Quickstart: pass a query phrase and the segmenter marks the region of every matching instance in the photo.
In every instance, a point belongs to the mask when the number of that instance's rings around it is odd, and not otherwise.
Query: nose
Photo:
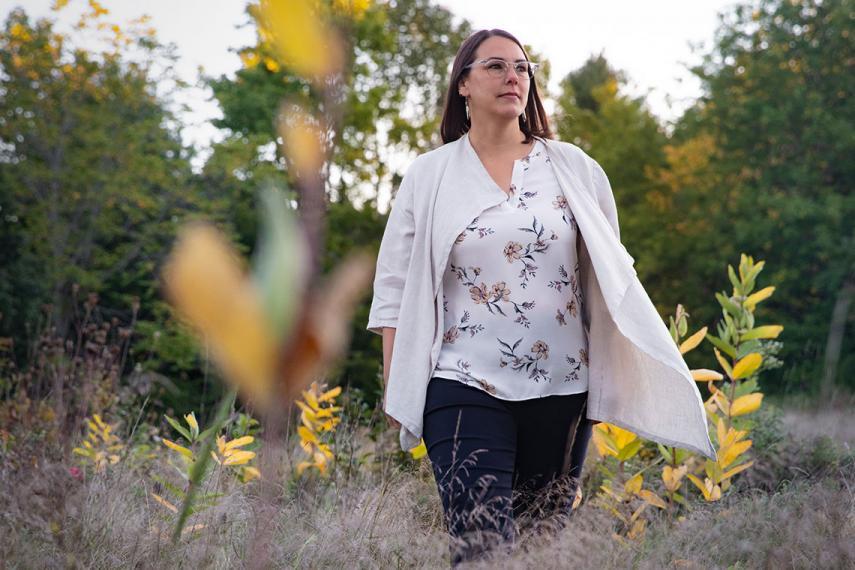
[[[513,65],[507,65],[506,68],[505,77],[507,81],[508,73],[515,84],[519,82],[519,77],[518,77]]]
[[[510,74],[510,78],[514,81],[511,81],[515,84],[519,83],[519,78],[515,70],[512,66],[508,66],[508,70],[506,73],[506,81],[507,79],[508,74]]]

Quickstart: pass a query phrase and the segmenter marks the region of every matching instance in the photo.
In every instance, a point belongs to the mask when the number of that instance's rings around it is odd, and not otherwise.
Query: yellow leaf
[[[641,489],[643,481],[642,473],[638,473],[627,481],[624,486],[624,490],[629,494],[638,494]]]
[[[756,304],[766,299],[772,295],[775,289],[775,286],[769,286],[748,296],[743,303],[744,307],[752,311],[756,305]]]
[[[644,501],[656,507],[664,509],[667,508],[667,505],[663,499],[651,491],[644,489],[646,490],[641,490],[638,494]]]
[[[310,462],[305,461],[301,462],[297,465],[297,473],[298,475],[302,474],[304,470],[310,467],[314,466],[314,464]]]
[[[679,348],[681,354],[684,354],[692,350],[700,344],[704,339],[707,332],[707,328],[706,326],[701,329],[685,340],[681,344]]]
[[[303,411],[303,415],[310,420],[316,420],[317,417],[314,411],[308,406],[303,402],[298,400],[294,403]]]
[[[683,465],[675,469],[671,465],[666,465],[663,469],[662,477],[667,490],[672,491],[676,491],[680,486],[683,478],[687,472],[688,466]]]
[[[317,447],[318,447],[319,452],[323,454],[327,458],[331,459],[333,458],[333,454],[331,449],[329,445],[323,443],[319,443]]]
[[[610,455],[616,456],[618,451],[615,443],[609,432],[608,424],[603,422],[595,424],[592,434],[597,450],[602,458]]]
[[[627,537],[633,540],[640,538],[644,534],[646,527],[647,521],[644,519],[640,519],[635,521],[633,525],[627,534]]]
[[[230,465],[242,465],[250,461],[256,456],[255,452],[249,451],[238,450],[230,453],[223,462],[223,465],[229,466]]]
[[[315,394],[312,390],[303,390],[302,393],[304,399],[312,409],[316,411],[320,409],[319,403]]]
[[[426,446],[424,440],[421,440],[418,446],[410,450],[410,454],[412,455],[413,459],[420,459],[427,454]]]
[[[732,417],[748,414],[757,410],[761,405],[763,397],[763,393],[754,393],[742,396],[736,399],[733,403],[730,411]]]
[[[172,512],[177,514],[178,510],[177,507],[173,504],[159,495],[152,492],[151,495],[154,500]]]
[[[328,431],[332,430],[338,422],[338,418],[333,418],[317,425],[317,431],[321,432]]]
[[[308,442],[317,444],[319,441],[317,437],[314,433],[304,426],[298,426],[298,433],[300,437],[304,442]]]
[[[717,359],[719,363],[722,367],[725,372],[728,376],[732,377],[732,369],[730,365],[727,361],[721,354],[717,348],[714,348],[714,352]]]
[[[720,450],[720,454],[718,458],[718,464],[723,469],[732,464],[741,454],[749,449],[752,445],[752,440],[738,441],[732,445],[728,446],[724,449]]]
[[[632,432],[611,424],[610,423],[609,429],[612,433],[618,450],[622,449],[632,442],[637,439],[637,435]]]
[[[726,438],[727,440],[727,432],[723,418],[719,418],[717,422],[717,440],[720,447],[727,445]]]
[[[255,479],[260,478],[261,475],[259,470],[257,468],[250,466],[245,466],[243,470],[242,482],[247,483]]]
[[[750,376],[752,374],[758,369],[762,362],[762,356],[758,353],[750,353],[741,359],[734,365],[732,377],[734,379],[738,379]]]
[[[191,411],[191,413],[184,416],[185,420],[190,428],[191,430],[191,434],[195,438],[199,435],[199,426],[197,421],[195,417],[195,413]]]
[[[721,380],[725,377],[719,373],[715,371],[707,369],[692,369],[691,372],[692,376],[695,381],[714,381]]]
[[[730,403],[727,397],[720,390],[713,393],[713,398],[717,405],[722,411],[725,415],[729,415]]]
[[[713,416],[717,413],[718,409],[717,405],[712,397],[704,402],[704,407],[706,412],[708,416]]]
[[[722,475],[721,479],[723,480],[731,478],[736,474],[746,469],[747,469],[753,465],[754,461],[748,461],[747,463],[741,464],[726,472]]]
[[[276,341],[263,311],[260,295],[253,283],[243,274],[238,256],[222,235],[210,225],[196,222],[182,231],[164,271],[167,292],[173,304],[202,333],[202,338],[211,348],[212,355],[223,371],[227,379],[259,405],[266,405],[272,400],[269,396],[276,363]]]
[[[764,326],[756,327],[748,331],[741,336],[741,340],[764,339],[772,339],[777,338],[782,331],[784,327],[780,325],[766,325]]]
[[[224,447],[224,452],[247,445],[253,442],[254,438],[251,436],[244,436],[239,438],[232,440],[226,443]]]
[[[182,530],[181,535],[183,536],[203,529],[207,526],[203,524],[195,524],[187,527]]]
[[[187,457],[188,458],[192,459],[193,455],[192,451],[187,448],[177,444],[167,439],[162,439],[163,443],[168,447]]]
[[[327,401],[332,400],[341,394],[342,389],[341,386],[337,386],[321,395],[318,399],[319,402],[323,402]]]
[[[339,41],[314,10],[309,0],[261,0],[260,11],[263,26],[269,30],[273,37],[274,43],[282,62],[291,67],[298,73],[310,79],[331,74],[341,68],[343,59]]]
[[[701,491],[705,499],[709,502],[719,500],[721,497],[721,489],[719,485],[715,485],[711,479],[707,478],[706,477],[703,483],[693,474],[687,474],[688,477]]]

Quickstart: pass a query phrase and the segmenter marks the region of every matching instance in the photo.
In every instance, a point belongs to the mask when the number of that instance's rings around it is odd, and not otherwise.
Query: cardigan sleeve
[[[598,204],[614,232],[620,244],[620,231],[616,204],[613,192],[610,183],[606,174],[602,167],[596,161],[592,159],[593,171],[592,175]],[[633,264],[635,260],[621,243],[621,245],[626,252]]]
[[[398,315],[403,295],[405,280],[409,267],[415,231],[415,224],[413,212],[414,196],[414,170],[411,166],[405,174],[394,199],[381,242],[377,259],[375,276],[373,284],[373,297],[369,314],[367,330],[381,335],[384,327],[397,328]]]

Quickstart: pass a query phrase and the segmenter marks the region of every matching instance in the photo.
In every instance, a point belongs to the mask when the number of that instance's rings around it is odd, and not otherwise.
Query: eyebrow
[[[496,56],[485,56],[485,57],[481,59],[497,59],[505,61],[508,61],[503,58]],[[529,60],[523,59],[517,59],[513,61],[514,63],[519,62],[525,62]]]

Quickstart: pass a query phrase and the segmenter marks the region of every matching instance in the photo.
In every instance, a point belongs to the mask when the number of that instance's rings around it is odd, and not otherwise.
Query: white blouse
[[[484,209],[455,240],[443,278],[444,330],[443,342],[433,376],[463,381],[502,399],[517,400],[585,392],[588,387],[587,337],[582,322],[582,295],[576,249],[577,225],[557,182],[543,143],[536,139],[531,151],[525,158],[514,160],[509,197],[497,205]],[[503,192],[485,169],[468,139],[464,136],[467,153],[471,153],[483,184],[492,186],[496,192]]]

